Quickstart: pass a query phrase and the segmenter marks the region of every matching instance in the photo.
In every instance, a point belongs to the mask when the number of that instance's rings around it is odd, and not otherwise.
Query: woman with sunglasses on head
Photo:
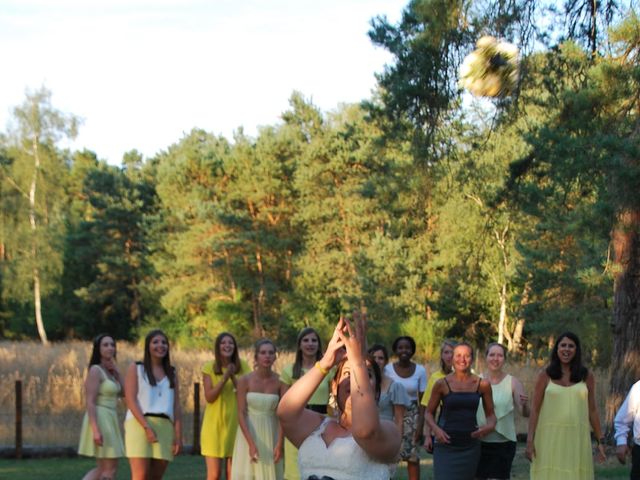
[[[494,411],[491,386],[487,381],[472,373],[473,349],[470,344],[463,342],[456,345],[453,352],[453,372],[435,383],[426,411],[425,419],[435,438],[434,453],[434,480],[470,480],[474,479],[480,455],[480,439],[493,430],[496,422]],[[477,410],[481,404],[487,420],[485,425],[478,426],[476,419]],[[437,423],[434,414],[440,406],[440,413]]]
[[[96,458],[97,466],[84,476],[82,480],[114,480],[116,474],[118,458],[124,456],[124,446],[116,408],[118,397],[122,396],[123,389],[122,382],[115,362],[116,356],[116,344],[114,338],[107,334],[101,334],[94,339],[91,357],[89,362],[88,373],[85,383],[85,392],[87,411],[83,419],[78,454]]]

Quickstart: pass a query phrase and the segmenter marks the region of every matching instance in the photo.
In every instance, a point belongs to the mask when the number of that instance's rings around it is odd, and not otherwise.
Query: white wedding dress
[[[300,446],[298,453],[298,462],[302,480],[306,480],[313,475],[320,479],[324,476],[339,480],[388,480],[390,476],[389,465],[376,462],[368,457],[364,451],[355,441],[352,436],[335,438],[328,447],[321,436],[329,422],[334,421],[327,417],[323,421],[318,428],[307,437]]]

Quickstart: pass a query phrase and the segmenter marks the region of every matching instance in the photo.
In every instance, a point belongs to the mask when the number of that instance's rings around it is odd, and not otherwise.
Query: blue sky
[[[119,164],[123,153],[135,147],[148,157],[177,141],[195,126],[231,139],[234,130],[242,126],[249,135],[256,135],[258,126],[276,124],[294,90],[300,91],[324,111],[334,110],[340,102],[355,102],[368,97],[375,85],[374,72],[380,72],[391,59],[385,51],[372,45],[367,36],[370,18],[383,15],[396,22],[407,0],[3,0],[0,4],[0,48],[4,72],[0,80],[0,130],[5,131],[13,107],[23,102],[26,88],[35,89],[44,85],[52,91],[54,107],[85,119],[73,148],[87,147],[111,163]]]

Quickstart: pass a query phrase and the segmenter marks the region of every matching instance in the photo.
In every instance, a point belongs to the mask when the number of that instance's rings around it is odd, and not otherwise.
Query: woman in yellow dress
[[[423,447],[428,453],[433,453],[433,445],[434,437],[429,427],[424,421],[424,410],[427,406],[434,386],[437,380],[444,378],[452,372],[453,351],[458,342],[449,339],[442,341],[440,352],[440,369],[430,374],[428,380],[425,392],[422,396],[420,414],[418,420],[418,431],[424,430],[424,438]]]
[[[84,476],[82,480],[111,480],[115,478],[118,462],[118,458],[124,456],[124,446],[116,409],[118,397],[122,395],[123,388],[121,378],[115,363],[116,353],[116,346],[113,336],[106,334],[101,334],[94,339],[92,352],[89,364],[89,370],[85,383],[85,391],[87,410],[83,420],[78,451],[80,455],[95,457],[98,465]]]
[[[322,358],[322,344],[318,334],[312,327],[307,327],[300,331],[296,344],[297,346],[295,360],[293,364],[289,364],[284,367],[280,378],[283,383],[290,386],[307,372],[314,367],[315,362]],[[320,384],[313,394],[306,407],[307,408],[323,414],[327,414],[327,407],[329,400],[329,390],[330,376],[328,375]],[[297,463],[297,450],[289,440],[285,439],[285,466],[284,475],[286,480],[300,480],[300,475]]]
[[[254,371],[240,378],[237,383],[238,420],[239,426],[234,446],[231,479],[236,480],[283,480],[283,444],[284,434],[276,415],[276,409],[280,399],[286,390],[286,385],[281,382],[278,375],[272,369],[276,356],[276,348],[271,340],[263,339],[256,343],[254,356],[255,362]]]
[[[598,461],[603,462],[606,458],[600,421],[595,400],[595,377],[582,363],[579,337],[570,332],[565,332],[557,338],[552,351],[548,367],[539,374],[535,385],[527,439],[526,456],[531,461],[530,478],[534,480],[586,480],[594,478],[593,461],[591,443],[590,426],[598,440]]]
[[[235,338],[230,333],[224,332],[218,335],[214,343],[214,361],[208,362],[202,367],[204,393],[207,404],[205,409],[201,432],[201,453],[205,458],[207,470],[207,480],[219,480],[222,476],[222,470],[225,469],[225,478],[230,478],[234,443],[238,424],[236,392],[237,378],[249,372],[248,364],[240,359]]]

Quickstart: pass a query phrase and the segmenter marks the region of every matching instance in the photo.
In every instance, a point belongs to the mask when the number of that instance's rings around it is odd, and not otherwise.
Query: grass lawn
[[[95,466],[94,460],[83,458],[49,458],[45,459],[9,460],[0,458],[0,480],[40,480],[44,478],[51,480],[80,480],[86,472]],[[203,458],[199,456],[183,455],[178,457],[170,465],[164,478],[170,480],[205,479],[205,466]],[[608,460],[604,465],[596,465],[596,479],[610,479],[627,480],[629,476],[629,466],[620,466],[611,454]],[[529,465],[524,456],[524,445],[519,444],[518,450],[512,472],[512,479],[529,479]],[[425,454],[421,461],[421,480],[432,480],[432,457]],[[127,460],[123,458],[118,470],[117,480],[126,480],[130,478],[130,472]],[[406,466],[400,465],[395,478],[399,480],[407,480]]]

